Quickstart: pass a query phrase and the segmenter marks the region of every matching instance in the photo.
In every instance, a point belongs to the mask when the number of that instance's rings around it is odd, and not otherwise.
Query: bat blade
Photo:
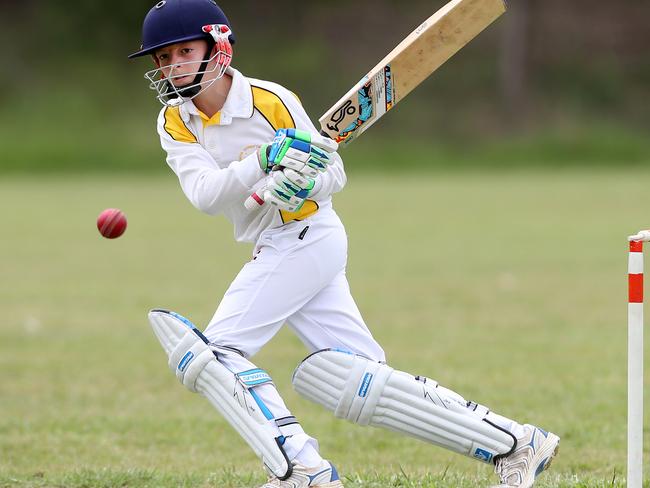
[[[506,11],[505,0],[452,0],[428,19],[407,37],[356,85],[319,119],[322,133],[345,146],[366,130],[462,48],[498,18]]]

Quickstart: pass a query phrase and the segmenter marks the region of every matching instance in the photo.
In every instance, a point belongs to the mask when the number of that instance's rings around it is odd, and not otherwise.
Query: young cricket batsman
[[[291,380],[297,392],[352,422],[390,429],[494,465],[502,487],[528,488],[551,461],[557,450],[559,437],[534,426],[518,424],[426,378],[397,371],[386,364],[384,351],[369,331],[351,295],[346,276],[347,234],[332,205],[332,195],[345,187],[346,176],[336,143],[318,133],[295,94],[278,84],[246,77],[231,66],[235,38],[227,17],[213,0],[160,0],[144,19],[141,49],[129,57],[150,56],[155,67],[145,75],[163,105],[157,124],[162,147],[185,195],[197,209],[211,215],[222,214],[232,222],[236,241],[254,243],[253,259],[245,264],[227,291],[203,333],[178,313],[153,309],[148,317],[178,379],[190,390],[204,395],[260,457],[270,477],[262,488],[343,487],[334,465],[321,457],[316,439],[305,432],[284,402],[269,375],[250,360],[286,323],[302,341],[310,354],[297,368]],[[247,197],[261,194],[265,203],[250,211],[243,207]]]

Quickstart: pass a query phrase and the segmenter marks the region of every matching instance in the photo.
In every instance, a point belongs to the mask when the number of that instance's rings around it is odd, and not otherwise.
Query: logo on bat
[[[353,105],[351,100],[348,100],[342,107],[331,116],[330,121],[327,126],[329,130],[333,130],[339,132],[339,128],[338,126],[347,116],[356,114],[356,109]]]
[[[355,120],[347,126],[342,131],[337,127],[344,117],[344,114],[338,120],[336,126],[333,127],[328,124],[328,128],[337,131],[339,135],[334,139],[338,143],[343,142],[349,138],[351,134],[357,130],[372,117],[373,112],[372,84],[370,81],[358,90],[357,95],[359,109],[359,113]],[[342,109],[336,112],[335,115],[338,119],[340,113],[342,113],[343,108],[350,106],[347,113],[349,115],[353,115],[358,111],[352,106],[352,102],[348,100]]]

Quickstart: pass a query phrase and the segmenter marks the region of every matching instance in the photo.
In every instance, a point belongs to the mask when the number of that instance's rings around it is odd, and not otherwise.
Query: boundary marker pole
[[[644,415],[643,400],[644,345],[643,336],[644,320],[643,316],[644,298],[644,267],[643,242],[650,242],[650,231],[645,230],[629,237],[628,280],[628,411],[627,434],[627,488],[643,488],[643,420]]]

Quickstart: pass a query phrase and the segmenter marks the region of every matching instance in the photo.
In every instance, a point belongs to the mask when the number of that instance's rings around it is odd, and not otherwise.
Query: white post
[[[643,304],[630,302],[628,310],[628,465],[627,488],[642,488],[643,468],[643,352]]]
[[[630,242],[628,272],[628,289],[629,293],[628,308],[628,424],[627,429],[628,443],[627,488],[643,488],[643,419],[644,415],[643,400],[643,383],[644,355],[643,327],[644,323],[643,314],[643,273],[644,269],[643,250],[643,242],[650,241],[650,232],[642,231],[636,235],[629,238]]]

